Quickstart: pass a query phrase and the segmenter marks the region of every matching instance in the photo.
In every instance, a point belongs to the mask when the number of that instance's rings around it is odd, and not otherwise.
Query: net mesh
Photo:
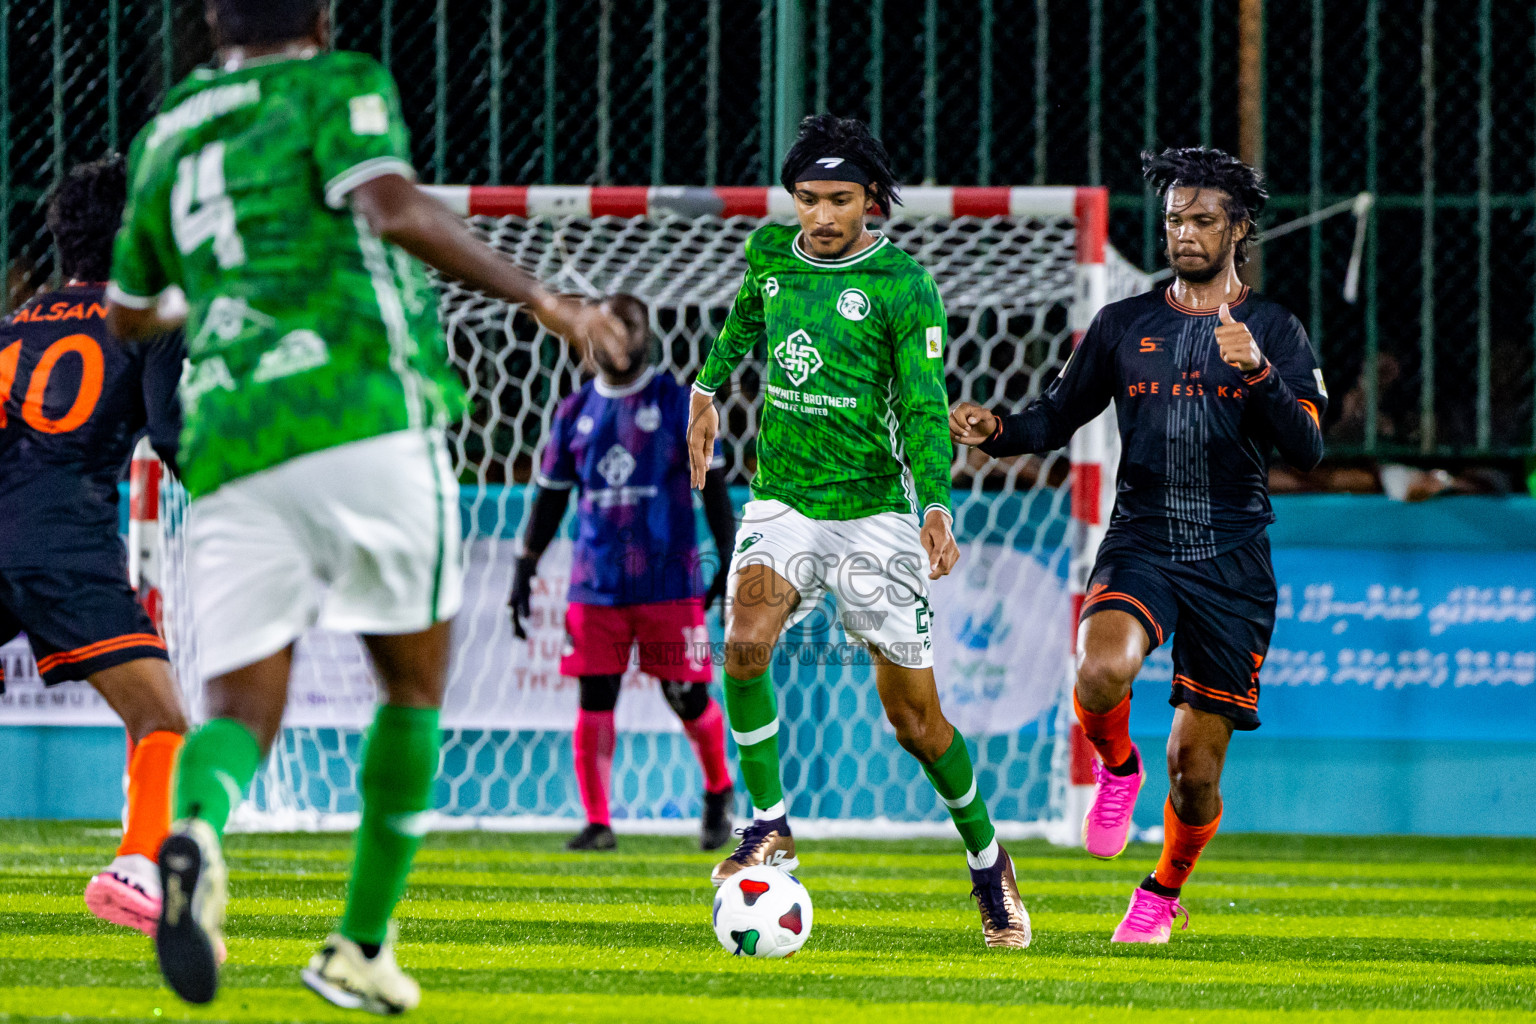
[[[537,457],[558,400],[581,385],[582,373],[564,344],[504,303],[442,282],[442,313],[452,356],[471,393],[472,409],[448,436],[461,484],[467,556],[465,605],[455,624],[437,802],[443,826],[545,827],[578,822],[583,812],[571,768],[570,733],[576,709],[576,681],[558,676],[569,542],[557,540],[542,560],[529,643],[514,640],[505,606]],[[994,461],[961,447],[952,470],[960,568],[934,586],[936,670],[946,713],[975,744],[978,788],[1004,829],[1039,830],[1062,816],[1062,699],[1069,670],[1070,492],[1066,452]],[[951,339],[946,354],[949,397],[1012,410],[1043,392],[1070,353],[1076,280],[1074,225],[1070,219],[896,217],[881,228],[932,272],[946,301]],[[828,606],[788,635],[776,655],[786,800],[799,830],[852,834],[919,834],[949,830],[947,811],[885,720],[868,665],[842,655],[835,608]],[[562,289],[634,293],[649,303],[661,367],[687,381],[705,358],[746,270],[742,244],[761,219],[662,215],[649,218],[473,218],[474,228],[494,247]],[[358,810],[357,753],[377,692],[372,670],[356,638],[316,630],[300,641],[285,731],[235,822],[236,827],[279,829],[348,826]],[[701,806],[702,774],[656,683],[630,667],[618,707],[611,813],[621,829],[690,830]],[[203,712],[181,544],[186,497],[173,485],[162,494],[169,640],[195,715]],[[730,484],[744,488],[752,476],[764,364],[761,349],[743,360],[722,396],[722,441]],[[1147,279],[1111,254],[1110,299],[1142,290]],[[720,640],[720,621],[711,614],[711,639]]]

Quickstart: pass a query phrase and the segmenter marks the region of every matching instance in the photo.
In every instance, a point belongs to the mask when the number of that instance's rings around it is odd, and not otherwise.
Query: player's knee
[[[671,681],[663,681],[661,685],[664,698],[673,711],[681,720],[688,722],[697,719],[707,708],[710,700],[708,684]]]
[[[747,630],[733,631],[727,638],[725,650],[726,660],[726,672],[737,679],[753,679],[769,670],[775,637],[755,637]]]
[[[899,744],[907,751],[925,762],[931,761],[943,753],[943,748],[947,746],[952,730],[942,716],[932,712],[927,708],[913,704],[892,702],[886,706],[887,717],[894,730]]]
[[[1100,713],[1107,712],[1121,701],[1129,690],[1141,665],[1142,660],[1122,652],[1090,652],[1083,659],[1078,669],[1077,679],[1079,700],[1088,710]]]
[[[623,678],[617,674],[580,676],[579,681],[579,705],[582,711],[598,713],[611,712],[615,709]]]

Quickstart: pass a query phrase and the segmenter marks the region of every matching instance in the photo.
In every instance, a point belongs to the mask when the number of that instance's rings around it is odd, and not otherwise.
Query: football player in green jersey
[[[769,671],[772,649],[784,630],[807,618],[828,591],[836,597],[845,633],[867,645],[879,694],[901,745],[919,760],[962,834],[987,946],[1027,947],[1031,932],[1007,852],[1001,849],[978,789],[965,740],[943,715],[935,684],[927,581],[947,575],[959,557],[949,505],[951,463],[943,357],[946,317],[936,283],[918,263],[866,223],[868,215],[887,215],[898,198],[885,149],[862,122],[820,114],[806,119],[782,169],[781,182],[794,198],[799,225],[765,224],[746,240],[747,274],[726,322],[695,382],[689,440],[694,486],[702,486],[720,421],[713,399],[747,351],[764,341],[769,357],[757,445],[758,463],[731,567],[724,686],[726,708],[755,815],[735,852],[711,873],[716,885],[748,866],[773,863],[792,871],[798,864],[780,782],[777,707]]]
[[[178,768],[175,826],[159,855],[164,896],[155,942],[163,974],[182,999],[209,1002],[216,992],[225,888],[219,837],[280,729],[295,641],[312,625],[362,634],[386,692],[360,753],[361,820],[343,919],[302,975],[308,986],[336,1005],[394,1013],[418,1005],[419,987],[394,963],[391,920],[432,805],[451,618],[462,600],[458,491],[442,433],[464,404],[462,385],[448,366],[434,291],[418,259],[487,293],[525,305],[554,333],[599,344],[623,366],[627,343],[622,325],[603,308],[557,297],[474,238],[462,220],[416,188],[397,91],[386,69],[365,55],[326,51],[330,29],[324,0],[207,0],[207,18],[219,47],[217,63],[180,83],[133,145],[131,197],[113,260],[111,323],[121,337],[140,337],[160,330],[159,299],[176,285],[187,295],[188,366],[181,385],[185,417],[180,463],[192,501],[188,527],[188,574],[210,719],[187,740]]]

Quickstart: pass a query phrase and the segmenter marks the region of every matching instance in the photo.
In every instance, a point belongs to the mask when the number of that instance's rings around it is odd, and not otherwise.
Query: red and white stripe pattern
[[[793,217],[793,198],[780,186],[712,187],[678,186],[428,186],[424,189],[462,216],[515,217],[654,217],[658,216]],[[1044,219],[1098,217],[1100,223],[1107,222],[1107,194],[1103,189],[1066,186],[933,187],[917,186],[901,189],[900,215],[908,217],[1036,217]],[[1103,232],[1089,232],[1090,241],[1097,238],[1098,263],[1102,263]]]
[[[128,547],[130,584],[137,591],[139,599],[158,629],[162,627],[163,602],[161,589],[162,575],[159,522],[159,497],[164,469],[147,438],[141,438],[134,452],[130,466],[129,529]]]
[[[1071,440],[1073,543],[1069,580],[1072,607],[1068,687],[1075,683],[1075,641],[1078,621],[1096,554],[1106,531],[1117,488],[1114,473],[1119,441],[1113,406],[1076,432]],[[1080,343],[1095,314],[1109,301],[1107,257],[1108,190],[1082,188],[1076,209],[1077,267],[1077,294],[1072,313],[1073,347]],[[1068,814],[1074,837],[1093,785],[1091,769],[1093,751],[1075,717],[1070,724],[1070,788],[1075,799],[1069,800]]]

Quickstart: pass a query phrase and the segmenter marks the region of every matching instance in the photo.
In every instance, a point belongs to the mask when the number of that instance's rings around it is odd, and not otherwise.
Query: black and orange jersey
[[[138,437],[147,429],[157,450],[173,461],[180,418],[175,394],[184,354],[180,339],[168,339],[145,346],[120,342],[107,331],[104,285],[73,285],[35,297],[0,323],[0,567],[98,568],[106,557],[126,558],[119,536],[119,486]]]
[[[1115,402],[1122,449],[1111,531],[1128,531],[1151,551],[1179,561],[1205,560],[1235,549],[1263,531],[1274,519],[1267,491],[1268,458],[1273,449],[1297,469],[1311,469],[1322,457],[1321,418],[1326,408],[1326,390],[1303,327],[1287,309],[1245,292],[1229,308],[1234,319],[1247,324],[1267,362],[1246,376],[1222,361],[1215,335],[1218,313],[1179,306],[1166,287],[1105,306],[1095,318],[1076,351],[1044,395],[1018,414],[1003,417],[997,435],[979,447],[994,456],[1050,451],[1066,444],[1073,432]]]

